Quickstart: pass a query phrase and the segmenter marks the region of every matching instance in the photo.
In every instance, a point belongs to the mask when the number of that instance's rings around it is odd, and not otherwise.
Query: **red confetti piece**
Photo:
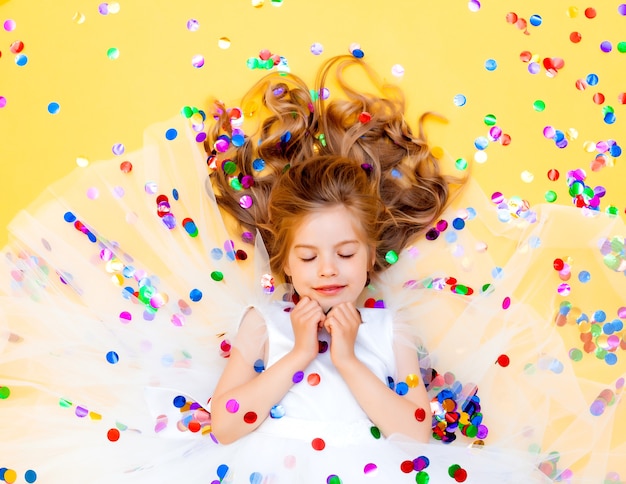
[[[406,460],[401,463],[400,467],[402,472],[408,474],[414,471],[414,465],[412,461]]]
[[[320,451],[324,449],[326,444],[324,440],[320,438],[314,438],[312,442],[312,446],[314,450]]]
[[[590,8],[585,9],[585,15],[588,19],[592,19],[596,17],[597,13],[595,9],[590,7]]]
[[[252,424],[256,422],[257,420],[257,414],[254,412],[247,412],[244,416],[244,421],[249,424]]]
[[[308,375],[307,380],[308,384],[312,386],[315,386],[319,384],[321,380],[321,379],[320,375],[316,373],[311,373],[313,374]]]
[[[10,46],[10,51],[14,54],[16,54],[22,52],[24,48],[24,43],[21,41],[14,41]]]
[[[581,33],[577,32],[572,32],[569,37],[571,42],[574,43],[578,43],[582,40],[582,36]]]
[[[467,478],[467,471],[461,468],[458,468],[454,473],[454,478],[456,482],[465,482]]]
[[[361,113],[358,118],[360,123],[365,124],[371,121],[372,117],[372,116],[369,112],[365,112],[365,111]]]
[[[547,175],[549,180],[554,181],[558,180],[560,175],[559,171],[555,169],[550,169]]]
[[[507,355],[503,354],[497,358],[497,363],[502,367],[508,367],[510,363],[510,359]]]
[[[529,63],[532,58],[532,53],[528,51],[524,51],[520,54],[520,58],[523,62],[527,63],[528,61]]]
[[[201,430],[201,426],[200,422],[196,420],[189,421],[188,428],[190,431],[195,433]]]
[[[561,271],[564,267],[565,265],[563,260],[559,258],[558,258],[554,260],[553,265],[554,269],[558,271]]]
[[[595,93],[593,97],[593,102],[596,104],[600,105],[604,103],[605,101],[605,96],[601,93]]]
[[[508,14],[507,12],[506,19],[507,23],[514,24],[518,21],[518,15],[513,12],[509,12]]]
[[[120,437],[120,432],[119,430],[115,428],[111,428],[107,433],[107,437],[109,441],[114,442],[118,441]]]
[[[414,414],[416,419],[418,422],[422,422],[424,421],[426,417],[426,413],[424,409],[422,408],[417,408]]]

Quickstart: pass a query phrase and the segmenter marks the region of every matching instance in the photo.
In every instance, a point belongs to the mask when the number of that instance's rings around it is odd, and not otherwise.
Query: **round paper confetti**
[[[497,68],[497,61],[493,59],[487,59],[489,60],[485,61],[485,68],[486,70],[491,72],[496,70]]]
[[[237,400],[233,399],[226,401],[226,410],[230,413],[234,413],[238,412],[239,408],[239,404]]]
[[[229,48],[231,46],[231,42],[229,38],[227,37],[220,37],[222,38],[218,39],[218,46],[219,48],[224,50]]]
[[[462,94],[458,94],[454,97],[453,101],[454,105],[460,107],[465,106],[465,105],[467,101],[466,96]]]
[[[257,414],[254,412],[247,412],[244,416],[244,421],[249,424],[252,424],[256,422],[257,420]]]
[[[27,483],[31,484],[36,482],[37,478],[37,473],[33,470],[27,470],[24,475],[24,478]]]
[[[106,358],[107,362],[111,364],[115,364],[119,362],[119,356],[115,351],[111,351],[106,354]]]
[[[193,56],[191,62],[193,67],[198,68],[200,68],[204,66],[205,61],[204,56],[198,54]]]
[[[404,76],[405,72],[405,70],[403,66],[399,64],[394,64],[396,65],[392,66],[391,72],[393,76],[398,78]]]
[[[468,3],[468,7],[471,12],[477,12],[480,10],[481,6],[480,1],[476,0],[470,0]]]
[[[324,49],[322,44],[317,42],[311,45],[310,50],[313,55],[320,55],[323,53]]]
[[[120,437],[120,431],[115,428],[111,428],[107,433],[107,437],[109,441],[114,442],[118,441]]]
[[[118,48],[113,47],[108,49],[106,54],[109,59],[111,60],[115,60],[119,58],[120,53]]]
[[[311,444],[314,450],[320,451],[324,449],[326,445],[324,440],[320,438],[314,438]]]
[[[15,64],[21,67],[25,66],[28,62],[28,58],[26,55],[22,54],[19,54],[15,56]]]
[[[84,13],[78,11],[76,12],[75,12],[72,18],[73,22],[74,22],[79,25],[84,23],[86,18],[84,14]]]

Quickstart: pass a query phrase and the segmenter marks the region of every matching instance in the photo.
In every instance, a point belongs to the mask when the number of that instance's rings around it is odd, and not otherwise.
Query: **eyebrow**
[[[355,239],[356,240],[346,240],[338,243],[333,247],[340,247],[349,244],[357,244],[361,243],[359,241]],[[300,248],[311,249],[317,249],[317,247],[312,245],[304,244],[298,244],[294,246],[294,249]]]

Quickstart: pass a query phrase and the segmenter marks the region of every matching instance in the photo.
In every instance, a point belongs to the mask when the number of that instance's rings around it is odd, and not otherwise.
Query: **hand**
[[[354,347],[358,331],[362,322],[360,313],[352,303],[342,303],[330,309],[323,324],[331,336],[330,354],[332,360],[336,367],[340,366],[344,363],[355,359]]]
[[[318,330],[325,321],[326,317],[321,307],[317,301],[305,296],[297,304],[290,314],[291,321],[294,334],[294,346],[293,351],[305,356],[308,362],[312,361],[317,355],[319,351],[318,334]]]

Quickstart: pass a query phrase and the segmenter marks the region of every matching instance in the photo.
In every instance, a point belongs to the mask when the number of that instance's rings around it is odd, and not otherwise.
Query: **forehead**
[[[352,213],[349,209],[342,205],[339,205],[331,207],[323,208],[310,213],[303,217],[299,224],[294,229],[292,245],[303,244],[313,245],[322,244],[335,243],[339,241],[352,240],[357,240],[363,243],[367,243],[365,232],[363,225],[359,218]]]

